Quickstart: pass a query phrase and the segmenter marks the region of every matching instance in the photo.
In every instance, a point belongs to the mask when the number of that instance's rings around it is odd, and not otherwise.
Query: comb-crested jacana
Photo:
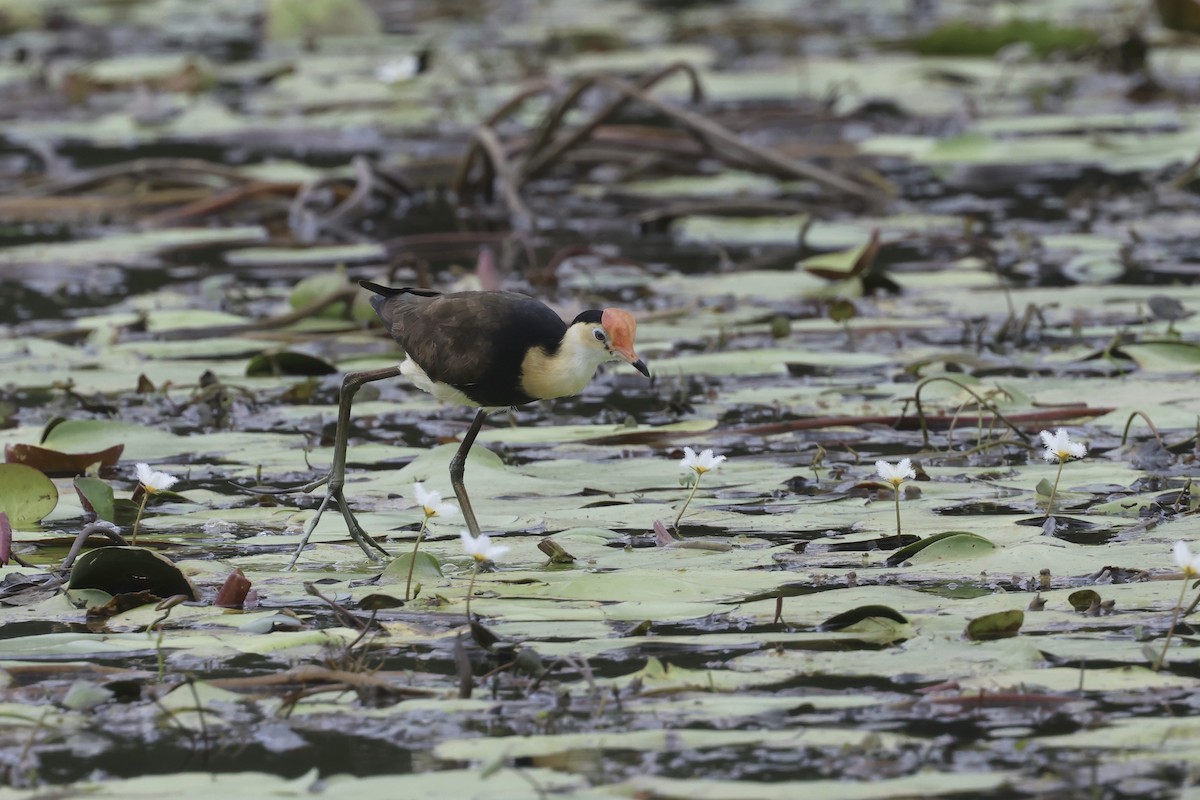
[[[327,495],[308,527],[293,564],[331,500],[337,502],[352,536],[370,557],[373,549],[385,552],[359,525],[344,500],[344,485],[348,431],[353,396],[363,384],[403,374],[440,400],[480,407],[450,464],[451,482],[471,535],[478,537],[480,531],[463,482],[466,457],[489,411],[580,393],[603,362],[626,361],[648,378],[650,373],[634,349],[636,322],[631,314],[618,308],[583,311],[568,325],[545,303],[515,292],[459,292],[447,294],[414,288],[391,288],[364,281],[360,285],[376,294],[370,300],[380,319],[407,356],[398,367],[347,374],[343,380],[332,467],[326,478],[302,488],[310,490],[328,481]]]

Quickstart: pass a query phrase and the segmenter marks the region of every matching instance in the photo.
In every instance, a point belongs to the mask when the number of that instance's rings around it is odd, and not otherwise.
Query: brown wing
[[[538,345],[553,353],[557,348],[568,325],[551,309],[534,298],[511,292],[465,292],[440,295],[406,292],[377,300],[376,309],[395,340],[432,380],[453,386],[481,405],[520,405],[533,399],[521,391],[519,381],[521,364],[528,349]]]

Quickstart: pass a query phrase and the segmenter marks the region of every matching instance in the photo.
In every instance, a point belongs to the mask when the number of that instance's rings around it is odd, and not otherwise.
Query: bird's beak
[[[624,347],[612,347],[613,352],[621,358],[629,363],[642,374],[648,378],[651,377],[648,369],[645,363],[636,353],[632,348]]]

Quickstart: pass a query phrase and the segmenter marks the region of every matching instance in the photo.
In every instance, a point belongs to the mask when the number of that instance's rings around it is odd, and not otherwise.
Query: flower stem
[[[898,538],[901,534],[900,498],[900,488],[898,485],[893,487],[893,490],[895,499],[896,521],[896,535]]]
[[[428,524],[429,517],[427,514],[422,522],[415,542],[410,561],[410,565],[407,576],[405,593],[404,598],[406,602],[410,599],[412,583],[418,549],[421,543]]]
[[[471,615],[470,610],[471,600],[476,579],[479,569],[480,561],[475,561],[470,581],[466,598],[466,617],[469,624],[471,620]]]
[[[136,546],[138,533],[140,528],[140,524],[149,496],[149,492],[143,489],[143,494],[133,526],[131,536],[131,545]]]
[[[1055,480],[1048,503],[1046,513],[1043,519],[1047,519],[1051,516],[1059,482],[1065,460],[1059,455],[1059,462]]]
[[[691,491],[688,495],[673,524],[677,536],[679,533],[679,527],[680,521],[693,498],[698,488],[700,481],[701,473],[696,473],[696,478],[692,485]]]
[[[1176,626],[1188,584],[1189,573],[1185,571],[1180,594],[1175,608],[1171,624],[1169,628],[1163,648],[1153,668],[1153,672],[1158,672],[1164,662],[1168,648]]]

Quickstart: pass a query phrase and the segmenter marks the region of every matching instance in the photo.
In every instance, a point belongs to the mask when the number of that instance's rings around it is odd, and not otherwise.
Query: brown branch
[[[528,100],[535,96],[553,91],[554,85],[551,81],[542,79],[523,89],[503,103],[484,120],[483,126],[493,128],[510,116]]]
[[[216,177],[229,182],[245,182],[251,179],[244,173],[233,168],[200,159],[145,158],[83,171],[69,177],[45,182],[24,192],[23,196],[45,196],[76,191],[117,178],[132,176],[142,176],[148,173],[194,173],[200,176]]]
[[[767,148],[756,146],[747,142],[740,136],[729,129],[698,114],[640,91],[637,87],[623,80],[608,76],[601,76],[599,80],[617,90],[633,96],[658,111],[699,132],[710,140],[721,144],[741,155],[747,156],[784,174],[813,181],[833,190],[872,201],[878,201],[881,195],[890,195],[896,192],[893,186],[886,193],[877,185],[869,186],[850,180],[821,167],[788,158]]]
[[[636,85],[636,91],[612,100],[584,124],[554,144],[550,144],[553,135],[559,128],[568,111],[578,103],[580,97],[599,82],[603,82],[608,77],[603,75],[590,76],[577,82],[570,91],[546,117],[526,153],[525,160],[519,172],[519,180],[522,185],[559,159],[562,154],[587,138],[606,121],[618,113],[634,99],[641,99],[644,93],[660,82],[678,72],[685,72],[691,80],[693,103],[703,102],[703,89],[695,69],[685,62],[675,62],[639,80]]]
[[[199,218],[204,218],[237,205],[247,200],[267,195],[294,195],[301,185],[294,182],[255,182],[235,186],[220,192],[150,216],[142,220],[141,225],[154,228],[175,225]]]
[[[460,187],[464,184],[474,153],[481,151],[486,155],[495,176],[495,180],[504,195],[508,207],[513,226],[527,231],[533,223],[533,217],[521,198],[511,164],[505,152],[503,144],[493,129],[482,126],[477,128],[474,135],[476,144],[464,159],[454,183]]]

